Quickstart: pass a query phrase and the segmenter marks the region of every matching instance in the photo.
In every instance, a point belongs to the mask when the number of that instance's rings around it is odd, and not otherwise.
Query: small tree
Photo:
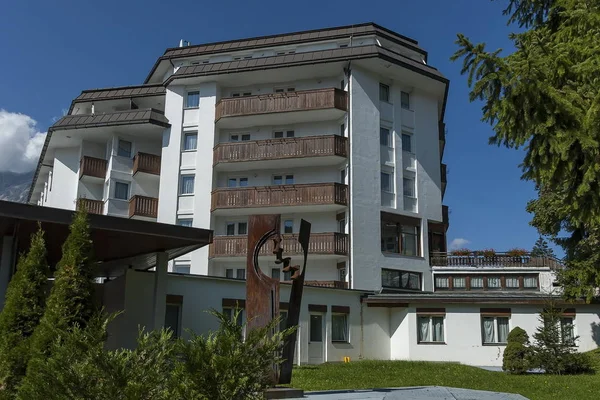
[[[43,232],[40,227],[36,233],[32,235],[29,251],[20,257],[16,272],[8,286],[4,307],[0,316],[0,389],[6,397],[12,397],[18,385],[25,373],[30,354],[31,337],[44,312],[46,297],[46,287],[49,271],[46,259],[46,250]]]
[[[529,348],[529,337],[525,330],[524,330],[519,327],[515,327],[509,333],[506,347],[503,354],[503,370],[512,374],[525,374],[529,368],[529,365],[531,361],[531,351]]]
[[[556,257],[553,251],[549,246],[546,240],[541,236],[540,236],[535,243],[531,252],[531,257],[537,257],[556,258]]]

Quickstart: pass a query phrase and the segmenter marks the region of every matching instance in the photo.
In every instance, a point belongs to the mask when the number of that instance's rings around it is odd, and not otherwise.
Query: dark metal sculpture
[[[273,251],[277,264],[283,264],[283,271],[291,273],[292,286],[287,317],[285,325],[287,329],[298,325],[301,307],[301,303],[306,270],[308,250],[310,239],[311,224],[302,219],[298,239],[302,248],[304,257],[302,269],[298,265],[292,266],[290,257],[283,257],[284,249],[281,245],[282,239],[280,233],[280,215],[254,215],[249,217],[246,289],[246,309],[248,324],[248,329],[263,327],[279,316],[279,281],[270,277],[263,273],[259,265],[258,258],[262,248],[269,240],[273,239]],[[278,382],[282,384],[290,384],[297,333],[296,330],[285,342],[283,350],[284,361],[281,366]]]

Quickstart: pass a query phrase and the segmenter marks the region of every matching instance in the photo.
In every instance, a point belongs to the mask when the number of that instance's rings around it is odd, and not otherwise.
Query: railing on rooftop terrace
[[[497,252],[493,254],[484,255],[483,252],[473,252],[469,254],[461,254],[441,252],[432,252],[430,255],[430,266],[437,266],[468,267],[518,267],[545,268],[558,269],[562,268],[562,264],[557,258],[543,257],[532,257],[530,253],[523,253],[519,255],[509,252]]]

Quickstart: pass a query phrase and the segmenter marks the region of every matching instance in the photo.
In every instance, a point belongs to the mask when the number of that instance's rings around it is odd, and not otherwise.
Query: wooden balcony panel
[[[134,175],[140,172],[156,175],[160,175],[161,167],[161,157],[153,154],[138,152],[135,156],[133,162],[133,173]]]
[[[84,209],[90,214],[97,214],[101,215],[103,212],[104,202],[101,200],[93,200],[85,198],[79,198],[77,204],[77,210]]]
[[[497,252],[492,256],[484,256],[479,254],[461,255],[455,255],[451,253],[439,252],[434,252],[430,254],[430,265],[435,266],[468,267],[519,267],[542,268],[546,267],[553,269],[557,269],[561,268],[561,263],[557,259],[549,257],[533,257],[529,252],[519,256],[509,253]]]
[[[313,254],[348,255],[348,235],[339,233],[316,233],[311,235],[309,246],[309,253]],[[239,236],[218,236],[214,238],[209,251],[211,257],[246,257],[247,253],[247,235],[241,235]],[[302,254],[302,249],[297,240],[297,234],[284,234],[282,244],[284,251],[284,255],[297,255]],[[273,241],[268,241],[259,254],[262,256],[273,256]]]
[[[211,211],[219,209],[244,208],[278,206],[334,205],[348,205],[348,186],[343,184],[333,183],[317,184],[277,185],[261,187],[227,188],[218,189],[214,190],[212,194]]]
[[[136,216],[141,217],[153,218],[157,218],[158,202],[158,198],[146,197],[147,196],[134,195],[129,201],[129,218]]]
[[[275,139],[255,141],[247,141],[227,143],[222,143],[215,146],[213,153],[213,166],[222,163],[296,158],[312,157],[331,156],[347,157],[348,153],[348,142],[347,138],[336,135],[328,135],[326,136],[316,136],[296,138]]]
[[[83,156],[80,161],[79,176],[80,180],[84,176],[88,176],[98,178],[105,179],[106,175],[108,161],[103,159],[87,156]]]
[[[262,114],[301,111],[316,110],[334,108],[347,112],[348,103],[346,91],[335,88],[327,88],[325,89],[320,89],[280,93],[275,93],[264,95],[229,98],[223,98],[217,103],[215,113],[215,121],[219,121],[222,118],[229,117]]]

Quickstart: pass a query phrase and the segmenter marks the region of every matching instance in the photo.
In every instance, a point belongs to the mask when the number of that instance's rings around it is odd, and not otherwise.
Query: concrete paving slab
[[[429,387],[417,387],[397,388],[366,390],[334,391],[312,392],[305,393],[304,399],[317,400],[425,400],[527,400],[529,399],[517,394],[504,393],[446,387],[427,386]]]

